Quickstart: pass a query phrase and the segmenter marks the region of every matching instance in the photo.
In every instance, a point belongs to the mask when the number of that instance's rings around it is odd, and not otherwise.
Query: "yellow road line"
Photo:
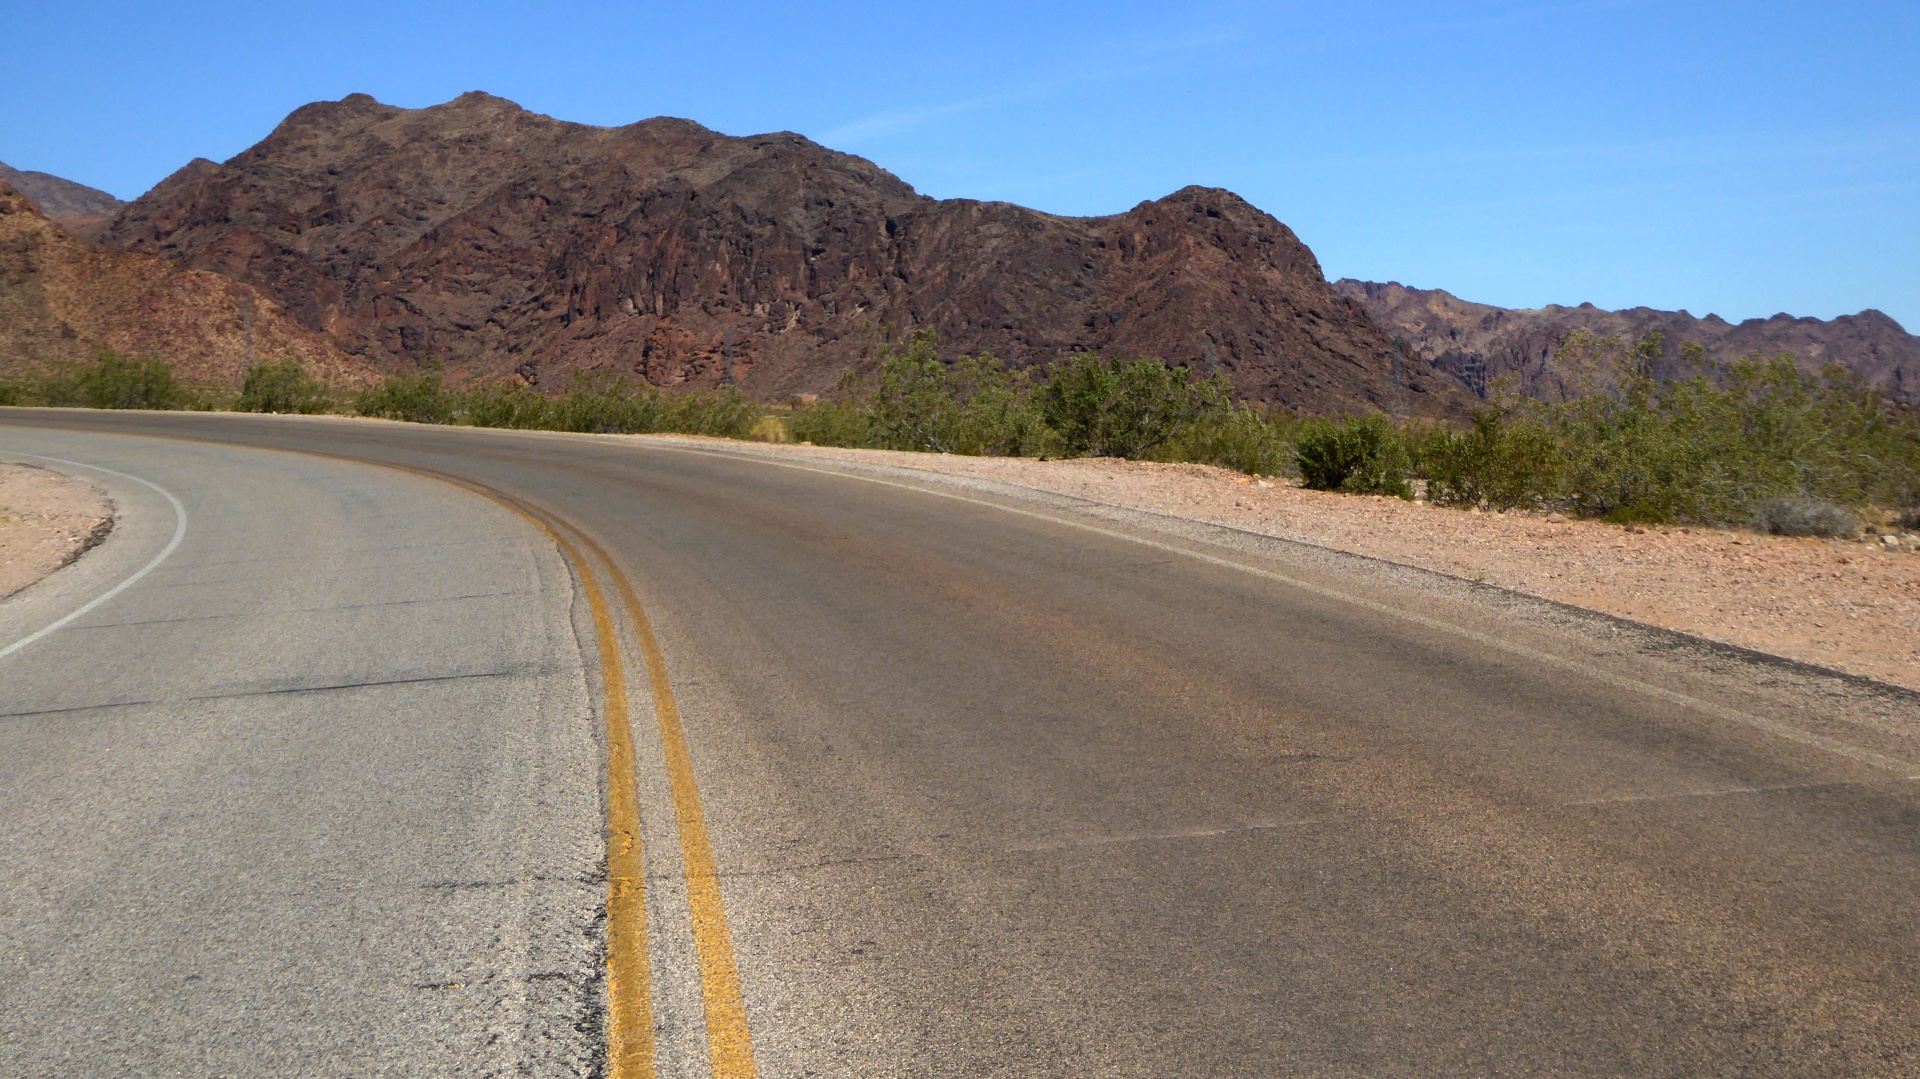
[[[554,518],[552,522],[509,497],[476,484],[405,466],[387,466],[446,482],[486,498],[527,519],[549,535],[579,574],[594,622],[603,675],[607,757],[607,868],[608,1078],[613,1079],[654,1079],[656,1073],[639,804],[627,689],[614,619],[590,564],[554,524],[591,543],[576,530]],[[615,570],[615,580],[626,586]]]
[[[481,484],[406,465],[330,453],[174,435],[138,436],[274,451],[393,469],[456,486],[500,505],[534,524],[551,537],[581,578],[595,625],[603,669],[608,751],[608,1076],[612,1079],[654,1079],[656,1073],[638,796],[627,694],[614,623],[590,564],[560,532],[563,528],[597,556],[621,596],[645,658],[663,744],[683,852],[695,942],[700,969],[714,1079],[758,1079],[737,968],[718,885],[717,871],[682,724],[659,645],[635,591],[608,553],[588,535],[562,520]]]
[[[695,943],[701,974],[713,1079],[755,1079],[757,1072],[737,967],[721,897],[716,866],[681,718],[669,682],[664,656],[636,592],[607,552],[588,535],[561,522],[602,564],[624,604],[647,665],[682,845]]]

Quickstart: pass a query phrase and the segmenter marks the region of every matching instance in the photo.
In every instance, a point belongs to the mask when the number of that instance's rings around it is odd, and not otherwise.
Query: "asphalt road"
[[[654,1054],[662,1075],[742,1074],[740,1057],[715,1052],[713,921],[639,631],[616,587],[630,580],[651,622],[681,718],[757,1073],[769,1076],[1920,1075],[1920,710],[1913,697],[1586,621],[1475,590],[1229,533],[988,489],[641,442],[271,417],[9,412],[0,415],[0,448],[110,467],[172,491],[190,518],[178,551],[110,601],[0,663],[0,1075],[567,1074],[602,1066],[607,680],[587,578],[597,578],[631,690]],[[0,612],[0,648],[146,564],[175,527],[161,497],[121,478],[127,521],[105,548]],[[543,530],[485,497],[408,471],[140,433],[322,452],[455,476],[522,502],[605,547],[612,569],[576,538],[574,574]]]

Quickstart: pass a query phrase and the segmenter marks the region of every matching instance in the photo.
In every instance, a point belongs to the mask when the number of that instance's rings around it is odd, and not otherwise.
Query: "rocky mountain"
[[[436,107],[408,111],[359,95],[297,109],[262,142],[223,164],[197,160],[118,212],[103,242],[251,284],[341,349],[391,371],[436,359],[454,373],[560,386],[573,371],[624,373],[659,385],[737,383],[761,397],[825,390],[884,338],[931,326],[955,353],[990,352],[1017,364],[1041,363],[1083,348],[1221,370],[1248,397],[1313,410],[1365,407],[1426,414],[1460,411],[1468,395],[1423,364],[1406,364],[1360,305],[1333,292],[1313,255],[1286,226],[1226,191],[1193,187],[1109,217],[1063,218],[1004,203],[928,199],[876,165],[789,133],[729,138],[687,121],[660,118],[611,129],[561,122],[475,92]]]
[[[1884,389],[1892,398],[1920,405],[1920,340],[1877,309],[1828,320],[1777,315],[1733,324],[1710,313],[1702,319],[1683,311],[1664,311],[1642,307],[1610,312],[1588,304],[1527,309],[1509,309],[1465,301],[1445,291],[1343,279],[1333,285],[1340,294],[1363,305],[1405,353],[1483,394],[1492,379],[1511,376],[1523,391],[1551,396],[1564,390],[1564,376],[1553,359],[1564,335],[1576,328],[1638,340],[1651,330],[1661,332],[1668,353],[1655,372],[1664,376],[1685,374],[1678,353],[1683,341],[1704,345],[1709,360],[1718,363],[1755,353],[1792,353],[1803,368],[1813,372],[1829,363],[1839,364]]]
[[[35,202],[0,180],[0,378],[45,371],[61,363],[89,358],[101,347],[170,361],[185,380],[210,384],[238,384],[246,366],[255,359],[293,358],[326,381],[347,387],[373,382],[372,370],[288,317],[280,305],[253,287],[209,271],[179,268],[151,255],[105,250],[77,239],[45,216]]]
[[[109,216],[117,212],[125,203],[110,194],[48,173],[16,170],[0,162],[0,182],[8,185],[18,194],[32,201],[41,212],[49,217],[76,217]]]

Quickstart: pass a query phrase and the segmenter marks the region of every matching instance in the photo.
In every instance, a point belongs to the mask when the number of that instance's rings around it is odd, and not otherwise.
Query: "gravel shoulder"
[[[36,466],[0,461],[0,597],[11,596],[69,564],[104,539],[113,526],[114,510],[106,494],[91,484]]]
[[[1471,512],[1392,499],[1311,491],[1210,466],[1089,459],[1043,461],[801,446],[758,446],[783,455],[886,465],[985,479],[1134,509],[1217,524],[1443,573],[1691,635],[1920,690],[1920,555],[1912,547],[1693,528],[1637,528],[1529,514]],[[642,436],[688,444],[721,442],[684,436]]]

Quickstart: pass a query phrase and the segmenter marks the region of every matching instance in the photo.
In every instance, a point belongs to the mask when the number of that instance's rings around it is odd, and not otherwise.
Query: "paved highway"
[[[905,473],[628,440],[289,418],[5,411],[0,453],[95,465],[125,514],[108,545],[0,609],[0,650],[153,564],[113,598],[0,662],[0,1075],[552,1074],[838,1076],[1902,1075],[1920,1073],[1920,709],[1911,695],[1677,641],[1481,590],[1229,532]]]

